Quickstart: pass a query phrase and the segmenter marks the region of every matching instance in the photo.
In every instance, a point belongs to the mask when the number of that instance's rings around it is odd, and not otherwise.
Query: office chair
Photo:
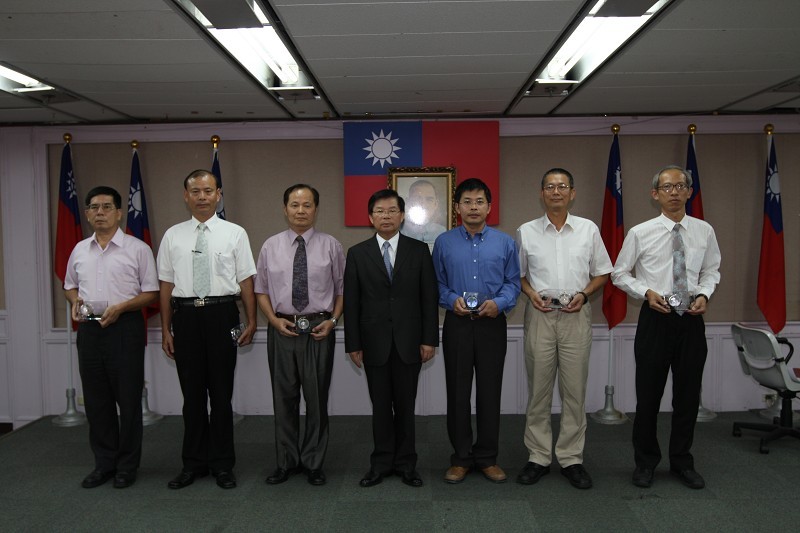
[[[793,419],[792,400],[797,398],[800,388],[800,379],[796,378],[787,364],[791,358],[794,350],[793,346],[787,339],[774,336],[771,332],[734,323],[731,328],[734,341],[736,344],[744,373],[749,375],[762,386],[776,391],[780,397],[782,402],[780,416],[774,418],[773,424],[742,422],[733,422],[733,436],[741,437],[741,429],[749,429],[769,432],[760,439],[760,453],[765,454],[770,453],[766,443],[788,435],[800,439],[800,429],[793,428]],[[789,353],[784,357],[779,345],[789,346]]]

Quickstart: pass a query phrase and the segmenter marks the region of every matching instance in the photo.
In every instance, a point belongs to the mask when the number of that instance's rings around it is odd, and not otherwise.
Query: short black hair
[[[562,174],[568,177],[570,187],[574,188],[574,179],[571,173],[565,169],[557,167],[549,170],[545,172],[542,178],[541,185],[542,189],[544,189],[546,177],[553,174]]]
[[[454,203],[459,203],[463,192],[470,191],[480,190],[484,192],[488,203],[492,202],[491,192],[489,188],[482,180],[475,178],[469,178],[458,184],[454,194]]]
[[[311,191],[313,198],[315,206],[319,206],[319,194],[317,190],[313,187],[309,185],[300,183],[291,186],[285,190],[283,197],[284,206],[288,205],[289,198],[292,192],[302,189],[307,189]]]
[[[221,188],[220,178],[212,172],[208,170],[202,169],[198,169],[191,172],[184,180],[184,189],[188,189],[188,181],[192,179],[205,177],[206,176],[212,176],[215,180],[217,190]]]
[[[383,189],[373,193],[368,202],[368,214],[372,214],[375,203],[380,200],[393,198],[397,199],[397,201],[400,212],[404,212],[405,208],[405,201],[394,189]]]
[[[107,195],[113,197],[113,202],[116,208],[119,209],[121,208],[121,195],[113,188],[106,186],[97,186],[90,190],[86,196],[85,200],[85,204],[87,208],[90,204],[93,197],[100,195]]]

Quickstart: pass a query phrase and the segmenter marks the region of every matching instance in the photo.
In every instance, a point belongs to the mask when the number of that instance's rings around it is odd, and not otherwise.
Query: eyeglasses
[[[478,199],[474,201],[472,200],[463,200],[459,203],[463,206],[467,208],[469,208],[473,206],[473,205],[479,208],[484,206],[488,204],[487,200],[482,199]]]
[[[373,210],[372,214],[377,217],[388,216],[392,217],[397,215],[401,211],[396,208],[391,208],[387,210],[379,209]]]
[[[567,191],[572,188],[571,186],[563,183],[557,185],[553,184],[549,184],[543,187],[543,190],[547,191],[548,193],[552,193],[556,190],[563,193]]]
[[[91,204],[87,207],[88,211],[97,212],[101,210],[106,212],[115,210],[118,208],[112,203],[105,203],[101,204]]]
[[[684,191],[690,187],[685,183],[681,182],[681,183],[674,184],[668,183],[655,188],[658,190],[660,190],[666,193],[672,193],[673,188],[679,192]]]

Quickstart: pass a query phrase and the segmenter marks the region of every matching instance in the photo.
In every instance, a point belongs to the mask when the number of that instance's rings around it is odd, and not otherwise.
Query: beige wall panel
[[[338,237],[345,249],[371,235],[370,228],[344,228],[344,208],[341,140],[231,141],[219,145],[227,219],[246,227],[256,257],[265,238],[286,228],[282,207],[282,192],[290,185],[302,181],[318,188],[321,198],[317,228]],[[710,322],[764,320],[755,303],[763,204],[765,149],[765,135],[705,135],[699,132],[696,140],[706,219],[715,227],[723,256],[722,282],[712,300],[706,319]],[[541,175],[546,170],[560,165],[575,175],[577,196],[571,212],[600,222],[611,135],[602,136],[505,137],[500,139],[500,229],[513,235],[519,225],[543,214],[538,192]],[[182,180],[193,168],[210,168],[211,142],[142,143],[139,152],[154,244],[158,245],[165,229],[189,217],[182,196]],[[620,134],[625,229],[658,215],[658,207],[650,198],[651,179],[656,170],[667,163],[685,164],[687,135],[657,135],[627,136]],[[800,216],[800,135],[777,135],[777,145],[782,191],[787,280],[787,319],[800,321]],[[131,151],[129,144],[82,144],[73,140],[73,160],[80,196],[96,185],[106,184],[117,188],[126,199],[130,176]],[[61,145],[49,146],[50,201],[56,206]],[[54,291],[56,325],[64,325],[64,300],[58,287]],[[593,299],[593,322],[604,323],[599,295]],[[640,302],[629,299],[627,322],[636,322]],[[511,323],[522,323],[522,305],[511,313]],[[51,235],[55,235],[55,206],[50,212]]]

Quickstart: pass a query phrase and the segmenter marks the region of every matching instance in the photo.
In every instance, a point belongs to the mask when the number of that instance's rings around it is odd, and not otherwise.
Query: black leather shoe
[[[303,468],[299,467],[285,469],[280,467],[275,469],[271,475],[266,478],[266,484],[279,484],[284,482],[288,480],[291,475],[301,472]]]
[[[371,487],[381,483],[384,477],[392,473],[385,474],[377,472],[372,469],[366,473],[359,483],[361,487]]]
[[[216,483],[220,488],[227,489],[231,489],[237,487],[236,479],[232,471],[221,471],[214,474],[216,478]]]
[[[561,473],[567,478],[572,486],[579,489],[587,489],[591,488],[593,484],[590,476],[582,464],[576,464],[561,468]]]
[[[419,474],[415,469],[410,471],[395,471],[395,474],[401,477],[403,483],[409,486],[417,488],[423,486],[423,481]]]
[[[702,476],[693,469],[689,468],[685,469],[677,469],[671,468],[670,471],[673,475],[677,476],[683,484],[692,489],[703,489],[705,486],[705,482]]]
[[[325,485],[326,481],[326,477],[321,468],[316,470],[310,470],[307,472],[307,476],[309,484],[317,486]]]
[[[517,475],[516,481],[521,484],[528,485],[534,484],[539,481],[540,478],[550,472],[550,465],[545,466],[530,462],[527,463],[521,472]]]
[[[110,479],[114,477],[115,471],[113,470],[105,472],[98,470],[94,470],[84,478],[81,484],[82,488],[94,488],[104,484]]]
[[[199,472],[187,471],[183,471],[168,483],[168,488],[173,489],[181,489],[190,485],[194,482],[196,478],[201,478],[207,476],[209,472],[203,471]]]
[[[636,467],[633,473],[632,482],[635,486],[643,488],[649,488],[652,486],[653,482],[654,473],[653,469],[644,467]]]
[[[136,479],[136,471],[118,471],[115,475],[113,484],[114,488],[125,488],[129,487],[135,483]]]

